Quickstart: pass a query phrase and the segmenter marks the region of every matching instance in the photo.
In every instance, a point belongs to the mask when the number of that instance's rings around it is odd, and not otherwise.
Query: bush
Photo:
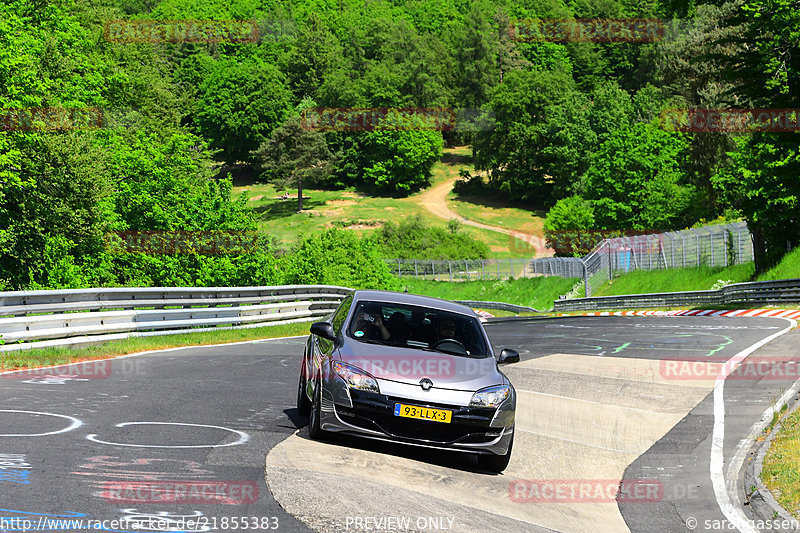
[[[381,249],[384,257],[403,259],[480,259],[488,257],[489,253],[488,245],[465,234],[448,228],[426,225],[421,218],[418,216],[395,225],[389,221],[369,238]]]
[[[560,200],[551,208],[546,217],[544,224],[544,231],[548,246],[554,250],[557,256],[577,256],[584,255],[594,247],[603,237],[597,232],[592,231],[595,222],[593,209],[591,204],[579,196],[572,196]]]
[[[370,239],[361,239],[353,232],[332,228],[321,234],[300,238],[290,254],[283,257],[280,266],[282,273],[282,284],[324,284],[337,285],[355,288],[397,290],[400,286],[399,280],[393,276],[388,266],[382,259],[378,249]]]

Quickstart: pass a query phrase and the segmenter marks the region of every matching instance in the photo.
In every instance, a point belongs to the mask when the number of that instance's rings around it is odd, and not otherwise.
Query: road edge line
[[[743,464],[744,456],[742,442],[738,444],[733,458],[729,466],[728,473],[734,471],[738,474],[732,479],[726,479],[723,471],[724,465],[724,419],[725,415],[724,394],[724,385],[727,378],[740,363],[758,349],[779,337],[791,331],[797,327],[797,323],[794,319],[780,318],[790,323],[786,328],[759,341],[730,358],[722,367],[716,379],[713,392],[714,396],[714,422],[711,445],[709,473],[718,506],[726,517],[736,529],[742,533],[758,533],[740,507],[734,505],[731,496],[735,499],[739,467],[734,470],[735,465],[740,459]],[[763,423],[764,418],[768,412],[770,418],[774,408],[774,404],[764,412],[761,419],[751,428],[751,433],[745,440],[749,440],[753,435],[758,433],[758,426]],[[800,384],[799,379],[791,389]],[[787,397],[788,391],[779,401]]]

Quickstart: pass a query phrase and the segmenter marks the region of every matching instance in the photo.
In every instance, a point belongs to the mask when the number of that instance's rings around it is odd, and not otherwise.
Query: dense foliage
[[[398,224],[387,222],[369,238],[378,249],[382,251],[384,257],[403,259],[415,259],[419,258],[436,259],[468,259],[487,258],[489,253],[488,245],[481,241],[476,240],[459,230],[458,225],[452,225],[448,230],[443,226],[433,226],[427,225],[419,218],[410,218]]]
[[[664,123],[662,114],[676,108],[799,108],[798,11],[791,0],[678,2],[477,0],[273,1],[116,0],[6,0],[0,4],[0,186],[0,289],[123,284],[246,284],[329,278],[321,269],[333,268],[342,285],[360,273],[341,256],[333,265],[287,269],[282,262],[298,253],[324,260],[311,240],[280,256],[273,243],[260,238],[255,252],[244,254],[120,254],[108,249],[107,234],[123,231],[255,231],[257,218],[245,203],[231,201],[231,180],[219,169],[255,165],[274,181],[312,179],[334,186],[355,186],[377,194],[404,195],[428,185],[431,168],[444,144],[471,143],[477,168],[489,176],[487,188],[534,208],[555,208],[548,222],[550,229],[676,229],[704,219],[744,217],[755,232],[759,271],[775,263],[788,246],[800,242],[798,140],[796,133],[729,131],[679,132]],[[551,42],[521,38],[514,30],[520,20],[541,17],[682,19],[657,42]],[[183,19],[250,21],[258,27],[258,39],[230,42],[120,42],[109,38],[107,23],[117,20],[179,20]],[[369,243],[330,233],[332,246],[368,257],[402,241],[407,249],[443,256],[483,255],[487,252],[441,236],[439,248],[421,242],[434,239],[423,230],[385,226]],[[312,106],[331,108],[383,108],[392,125],[359,130],[338,127],[312,133],[290,121]],[[452,127],[431,127],[401,108],[449,108],[458,119]],[[40,108],[68,110],[66,122],[31,114]],[[103,116],[101,121],[77,123],[74,111]],[[295,142],[307,147],[289,156],[277,155]],[[369,263],[376,276],[363,283],[384,283],[379,265]]]

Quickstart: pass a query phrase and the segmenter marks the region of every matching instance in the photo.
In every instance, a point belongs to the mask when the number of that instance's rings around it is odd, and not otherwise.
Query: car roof
[[[473,316],[477,316],[471,308],[467,306],[438,298],[400,292],[377,290],[356,290],[354,293],[354,300],[371,301],[383,303],[406,304],[433,308],[463,314],[467,314]]]

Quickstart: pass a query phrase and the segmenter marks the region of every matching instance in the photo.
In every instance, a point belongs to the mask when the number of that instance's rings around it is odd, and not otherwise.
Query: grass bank
[[[145,351],[187,346],[200,346],[308,334],[311,322],[267,326],[256,328],[202,332],[148,337],[135,337],[82,347],[55,347],[0,353],[0,371],[56,365],[111,357]]]
[[[733,283],[750,281],[753,274],[753,262],[729,267],[700,267],[647,271],[635,271],[615,277],[612,283],[606,282],[594,292],[593,296],[611,296],[633,294],[709,290],[720,280],[729,281]]]
[[[781,429],[773,440],[764,458],[763,468],[761,478],[780,504],[795,517],[800,518],[800,410],[796,410],[781,420]]]
[[[454,282],[422,280],[410,278],[403,278],[402,283],[412,293],[452,300],[465,300],[496,301],[532,307],[542,310],[550,309],[557,298],[570,290],[577,280],[554,277],[537,277],[511,280]]]
[[[800,278],[800,246],[783,257],[779,264],[760,276],[757,280],[761,281],[783,279],[789,279]]]

